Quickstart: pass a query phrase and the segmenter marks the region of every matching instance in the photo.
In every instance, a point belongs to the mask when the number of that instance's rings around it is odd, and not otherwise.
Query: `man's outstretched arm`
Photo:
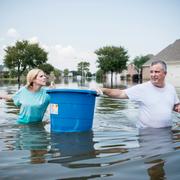
[[[104,94],[110,97],[122,99],[128,99],[128,97],[125,92],[125,90],[115,89],[104,88],[100,88],[103,93]]]

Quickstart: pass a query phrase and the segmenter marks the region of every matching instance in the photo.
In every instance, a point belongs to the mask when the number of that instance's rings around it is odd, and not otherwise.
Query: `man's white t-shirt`
[[[139,115],[138,117],[139,119],[137,123],[137,127],[140,128],[144,128],[149,127],[156,128],[167,127],[172,125],[172,111],[175,104],[179,103],[179,100],[174,87],[171,85],[166,83],[164,88],[159,88],[155,86],[154,86],[150,81],[145,83],[134,86],[125,90],[126,95],[127,95],[130,100],[138,102],[139,106],[140,106],[139,111]]]

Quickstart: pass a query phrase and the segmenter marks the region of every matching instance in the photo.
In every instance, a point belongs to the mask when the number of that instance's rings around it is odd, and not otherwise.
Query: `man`
[[[123,99],[129,99],[138,103],[139,105],[139,119],[137,123],[137,127],[140,128],[144,128],[149,127],[156,128],[167,127],[172,126],[172,110],[177,111],[175,112],[180,112],[180,102],[176,93],[175,89],[172,85],[165,82],[165,77],[167,73],[167,67],[164,61],[156,61],[151,64],[150,69],[150,81],[129,88],[124,90],[115,89],[101,88],[102,93],[111,97]]]

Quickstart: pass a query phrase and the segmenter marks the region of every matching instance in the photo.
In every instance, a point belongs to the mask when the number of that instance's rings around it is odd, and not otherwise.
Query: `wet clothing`
[[[134,101],[138,103],[140,107],[139,110],[139,119],[137,123],[137,127],[140,128],[144,128],[148,127],[157,128],[172,126],[172,111],[174,107],[175,104],[179,103],[179,100],[174,87],[171,85],[166,83],[164,88],[159,88],[155,86],[150,82],[150,81],[145,83],[134,86],[125,90],[126,94],[130,100]]]
[[[49,103],[50,98],[48,94],[47,95],[46,90],[45,88],[41,88],[38,92],[33,92],[29,91],[26,87],[22,87],[18,92],[14,94],[12,98],[13,100],[15,105],[20,106],[19,118],[18,118],[17,122],[20,123],[26,124],[36,122],[42,121],[43,117]]]

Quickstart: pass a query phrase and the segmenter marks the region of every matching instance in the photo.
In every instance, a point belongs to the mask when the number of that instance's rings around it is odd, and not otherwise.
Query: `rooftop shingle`
[[[173,44],[171,44],[157,54],[158,55],[153,56],[150,60],[146,62],[143,66],[150,66],[150,65],[153,61],[162,60],[166,62],[168,64],[180,63],[180,39],[176,40]]]

